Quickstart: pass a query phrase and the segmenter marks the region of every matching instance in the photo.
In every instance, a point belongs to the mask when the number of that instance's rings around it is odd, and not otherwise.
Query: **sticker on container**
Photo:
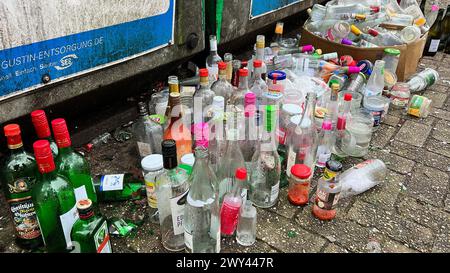
[[[112,175],[105,175],[101,177],[100,182],[100,191],[110,191],[123,190],[123,186],[124,174],[114,174]]]
[[[74,207],[63,215],[60,215],[60,219],[68,249],[71,249],[73,245],[72,243],[71,236],[71,231],[74,224],[78,219],[79,217],[76,205],[74,205]]]
[[[38,221],[36,214],[34,205],[31,196],[25,198],[8,200],[8,201],[17,233],[19,238],[24,239],[34,239],[40,236],[41,234]]]
[[[102,225],[97,231],[94,236],[95,246],[97,250],[97,253],[112,253],[112,251],[110,243],[110,236],[108,230],[107,223],[105,220]]]
[[[148,180],[145,181],[146,187],[146,191],[147,195],[148,203],[151,208],[157,208],[157,199],[155,183],[156,184],[159,182],[146,181]]]
[[[432,39],[430,45],[429,49],[428,51],[432,53],[437,52],[439,47],[440,41],[439,39]]]
[[[293,149],[290,149],[288,155],[287,166],[286,173],[288,177],[291,175],[291,169],[294,164],[295,166],[296,154],[296,153],[291,150]]]
[[[88,198],[88,197],[85,185],[82,186],[74,189],[74,191],[76,199],[77,202],[81,200],[89,199]]]
[[[274,201],[278,198],[279,192],[279,187],[280,183],[278,182],[276,185],[272,186],[271,193],[270,202]]]
[[[172,215],[172,223],[173,225],[174,235],[179,235],[184,233],[183,221],[185,204],[188,191],[186,191],[186,192],[177,197],[173,198],[170,199],[170,204]]]

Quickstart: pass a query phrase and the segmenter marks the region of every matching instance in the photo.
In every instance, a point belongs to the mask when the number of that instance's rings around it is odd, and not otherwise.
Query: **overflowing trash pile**
[[[18,243],[23,247],[33,248],[44,244],[49,252],[112,252],[108,235],[126,236],[138,228],[141,217],[129,222],[119,218],[107,219],[100,213],[97,203],[141,199],[148,203],[151,222],[160,224],[162,245],[169,251],[220,252],[221,237],[235,236],[239,245],[248,246],[254,244],[256,239],[257,208],[269,208],[275,206],[280,198],[287,198],[293,206],[308,206],[316,218],[324,221],[336,218],[338,200],[362,193],[386,180],[386,164],[377,158],[364,161],[345,171],[341,161],[347,157],[363,157],[367,155],[372,137],[391,106],[401,108],[408,114],[420,118],[427,118],[432,100],[414,93],[433,85],[440,76],[434,69],[426,69],[405,82],[397,81],[396,72],[401,52],[395,48],[385,48],[383,57],[375,62],[333,52],[324,53],[313,45],[300,45],[299,38],[283,38],[283,22],[278,22],[273,40],[267,48],[264,36],[258,34],[252,58],[247,61],[234,59],[232,54],[218,55],[215,35],[210,37],[210,53],[203,68],[197,70],[197,77],[179,80],[177,76],[169,76],[167,89],[154,93],[149,102],[139,101],[139,117],[128,132],[119,130],[112,135],[107,133],[95,139],[86,149],[92,149],[114,137],[117,141],[133,140],[140,157],[144,182],[130,174],[108,174],[92,178],[86,159],[72,149],[70,136],[64,118],[51,121],[53,137],[44,111],[33,111],[32,118],[39,140],[34,143],[34,156],[24,151],[19,124],[10,124],[4,128],[11,154],[2,168],[2,179],[12,190],[6,192],[12,212],[27,205],[27,214],[15,213]],[[410,42],[428,30],[434,16],[425,17],[415,1],[401,1],[406,6],[398,6],[395,1],[353,1],[340,0],[329,2],[326,6],[316,5],[312,8],[306,28],[328,39],[362,47],[373,46],[388,46]],[[387,24],[404,26],[402,32],[380,28]],[[313,175],[320,176],[316,192],[310,192]],[[287,186],[288,196],[281,196],[279,190]],[[29,229],[20,228],[25,223]]]

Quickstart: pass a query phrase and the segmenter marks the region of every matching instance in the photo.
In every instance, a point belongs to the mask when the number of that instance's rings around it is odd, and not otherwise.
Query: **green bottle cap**
[[[272,132],[274,128],[275,118],[276,117],[277,105],[267,105],[266,108],[266,131],[268,132]]]
[[[397,56],[401,54],[401,51],[397,49],[393,48],[387,48],[383,51],[387,54],[390,55]]]

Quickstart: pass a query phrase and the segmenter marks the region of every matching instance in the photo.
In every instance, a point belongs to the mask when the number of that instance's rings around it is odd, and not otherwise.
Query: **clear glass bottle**
[[[328,116],[326,116],[322,124],[322,130],[320,134],[319,139],[320,141],[318,146],[317,155],[316,166],[320,168],[324,168],[326,164],[326,163],[331,157],[331,152],[333,136],[332,124],[331,121]]]
[[[280,21],[276,23],[275,30],[275,34],[273,38],[273,41],[270,45],[274,54],[277,55],[279,50],[280,50],[282,41],[283,39],[283,33],[284,23]]]
[[[220,253],[220,224],[218,192],[218,184],[216,176],[209,163],[208,156],[208,150],[200,145],[195,151],[195,155],[196,159],[192,173],[189,177],[190,188],[187,199],[184,216],[184,234],[186,251],[190,253]]]
[[[254,67],[253,79],[253,83],[250,89],[250,91],[254,93],[256,95],[257,101],[257,107],[262,104],[263,93],[264,94],[268,92],[268,87],[265,81],[265,74],[263,80],[263,66],[262,68],[263,61],[260,59],[255,59],[253,63]]]
[[[385,62],[381,60],[377,60],[374,65],[373,71],[371,75],[368,80],[367,84],[364,91],[364,96],[367,97],[381,95],[385,85],[384,68]]]
[[[185,204],[189,188],[188,177],[185,170],[177,167],[177,151],[176,142],[173,140],[164,140],[162,143],[162,149],[165,173],[162,175],[160,183],[156,188],[162,241],[163,247],[170,251],[180,251],[185,248],[184,231],[184,214]]]
[[[262,138],[258,144],[252,159],[250,182],[250,199],[256,207],[267,208],[274,206],[278,199],[280,183],[281,163],[277,150],[275,131],[276,117],[276,106],[272,105],[267,105],[266,107],[264,132]]]
[[[231,96],[230,99],[229,104],[237,108],[241,109],[242,113],[244,112],[245,102],[245,94],[250,91],[248,87],[248,70],[246,69],[239,69],[239,86],[235,90]]]
[[[223,97],[219,96],[215,96],[213,100],[212,115],[212,124],[209,137],[209,145],[210,163],[214,171],[217,171],[218,164],[222,157],[225,152],[226,147],[225,134],[225,111],[225,101]]]
[[[344,96],[343,108],[341,112],[339,113],[338,118],[335,134],[335,141],[333,147],[332,153],[340,157],[345,157],[346,153],[342,151],[342,146],[343,140],[345,136],[347,121],[350,117],[350,112],[352,105],[352,94],[347,92]]]
[[[205,122],[208,122],[210,119],[207,114],[212,104],[215,93],[210,89],[209,84],[208,73],[209,73],[207,69],[200,69],[199,74],[200,72],[200,88],[195,92],[194,97],[194,124]]]
[[[140,155],[141,159],[148,155],[156,153],[161,153],[161,149],[160,144],[163,138],[163,129],[162,125],[158,121],[154,115],[151,119],[148,114],[147,105],[143,102],[139,102],[138,105],[139,116],[136,122],[132,125],[133,136],[136,142],[138,154]]]
[[[218,62],[222,62],[222,58],[218,55],[217,50],[217,41],[216,36],[212,35],[211,34],[209,38],[210,42],[210,53],[206,60],[206,66],[208,70],[209,78],[211,83],[217,80],[218,78],[219,71],[218,66]]]
[[[249,70],[252,74],[252,79],[251,81],[253,84],[253,80],[256,78],[254,74],[255,72],[255,66],[254,61],[257,60],[261,60],[260,73],[260,77],[258,78],[262,78],[264,80],[266,79],[267,69],[267,67],[265,63],[265,36],[263,35],[257,35],[256,39],[255,50],[255,55],[253,56],[251,61],[249,62],[248,67]]]
[[[257,211],[250,200],[247,200],[241,211],[239,216],[237,229],[236,234],[236,240],[240,245],[245,246],[249,246],[253,245],[256,241],[257,223]]]
[[[143,174],[146,187],[147,199],[149,207],[148,212],[149,210],[150,220],[153,223],[159,223],[158,203],[157,199],[156,190],[157,185],[160,183],[161,177],[164,173],[163,158],[161,154],[153,154],[148,156],[147,156],[141,160],[141,166],[143,170]]]
[[[213,83],[211,87],[211,89],[215,94],[215,96],[221,96],[226,100],[224,101],[228,101],[233,91],[233,87],[229,81],[227,79],[227,64],[224,62],[220,62],[218,63],[219,71],[219,76],[218,80]]]
[[[242,205],[244,204],[245,200],[242,198],[241,193],[247,179],[247,170],[244,168],[239,168],[235,170],[235,175],[234,184],[232,190],[224,196],[224,197],[220,212],[221,226],[221,234],[224,236],[232,236],[236,229],[238,223],[239,213]]]
[[[290,177],[290,170],[294,164],[304,164],[309,167],[314,172],[318,142],[318,139],[314,113],[315,113],[316,93],[308,92],[306,100],[306,106],[299,125],[293,130],[291,135],[288,138],[288,144],[287,167],[286,169],[287,177]]]
[[[51,143],[50,144],[54,158],[58,157],[58,148],[56,142],[52,139],[49,123],[46,114],[43,110],[36,110],[31,113],[31,119],[37,135],[39,139],[47,140]]]
[[[226,79],[231,85],[233,74],[233,55],[230,53],[225,53],[224,56],[224,61],[226,64]]]
[[[258,131],[256,117],[256,94],[250,92],[245,95],[245,123],[241,128],[239,135],[245,135],[244,139],[240,140],[240,147],[246,163],[250,163],[254,154],[256,146],[258,139]]]

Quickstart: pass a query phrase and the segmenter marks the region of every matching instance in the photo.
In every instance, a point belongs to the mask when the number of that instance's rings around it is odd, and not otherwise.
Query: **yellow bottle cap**
[[[416,19],[414,23],[416,25],[420,27],[421,26],[425,25],[426,21],[427,20],[423,17],[419,17],[421,18]]]
[[[276,24],[275,33],[278,34],[283,34],[283,30],[284,24],[283,22],[279,22]]]
[[[360,20],[365,20],[366,19],[366,15],[362,14],[356,14],[355,17],[355,19]]]
[[[352,25],[351,28],[351,32],[356,35],[358,36],[362,34],[362,32],[359,28],[354,25]]]
[[[324,54],[323,53],[321,49],[316,49],[315,52],[316,53],[320,55]]]

